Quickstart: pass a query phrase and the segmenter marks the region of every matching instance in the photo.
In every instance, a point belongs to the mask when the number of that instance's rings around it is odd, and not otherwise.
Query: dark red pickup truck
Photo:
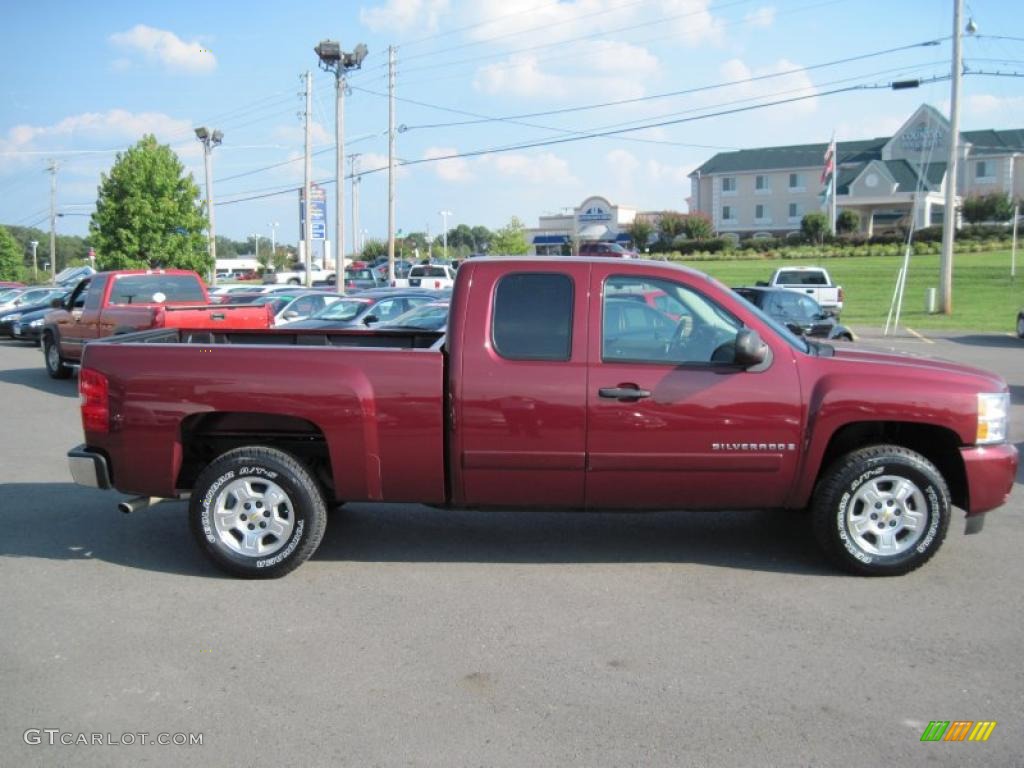
[[[69,365],[79,362],[84,344],[103,337],[148,329],[166,327],[197,328],[266,329],[272,325],[273,313],[268,306],[211,306],[206,286],[195,271],[169,269],[165,270],[129,270],[101,272],[82,280],[68,298],[47,315],[42,335],[42,343],[47,370],[52,378],[67,378],[71,372]]]
[[[76,482],[141,495],[120,505],[127,512],[154,498],[190,497],[191,526],[201,546],[224,570],[251,577],[279,576],[312,555],[324,531],[327,508],[348,501],[417,502],[436,506],[611,510],[778,508],[795,529],[812,526],[824,551],[841,567],[865,575],[900,575],[924,563],[940,548],[955,505],[967,511],[967,531],[980,530],[984,513],[1005,503],[1015,476],[1018,452],[1007,440],[1009,389],[999,376],[957,364],[824,344],[796,337],[718,282],[698,272],[662,263],[595,258],[467,260],[458,271],[447,333],[271,330],[258,332],[152,331],[89,344],[79,378],[86,443],[68,453]],[[655,309],[644,300],[654,290],[667,298]]]

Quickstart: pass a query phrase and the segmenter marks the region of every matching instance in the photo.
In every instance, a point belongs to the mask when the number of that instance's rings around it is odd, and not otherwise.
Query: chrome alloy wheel
[[[220,490],[212,507],[214,527],[221,542],[233,552],[249,557],[262,557],[272,555],[284,546],[292,534],[295,523],[295,514],[292,501],[280,486],[266,478],[244,477],[232,481]]]
[[[51,370],[57,370],[60,366],[60,352],[56,342],[51,342],[46,349],[46,353],[47,363]]]
[[[850,535],[859,548],[871,555],[890,556],[902,554],[916,545],[924,533],[927,525],[927,505],[923,492],[912,481],[898,475],[882,475],[863,484],[849,502],[846,512],[845,524]]]

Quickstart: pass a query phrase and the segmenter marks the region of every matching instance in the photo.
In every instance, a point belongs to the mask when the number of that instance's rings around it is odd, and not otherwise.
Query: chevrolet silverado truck
[[[78,382],[85,442],[67,454],[75,482],[135,495],[119,504],[127,512],[161,499],[187,498],[191,529],[201,549],[223,570],[247,577],[274,577],[289,572],[313,554],[325,530],[328,508],[347,502],[418,502],[437,507],[592,510],[772,509],[795,536],[811,527],[823,551],[839,567],[864,575],[898,575],[922,565],[940,549],[955,505],[966,512],[967,532],[980,531],[985,513],[1005,503],[1014,481],[1018,451],[1007,439],[1009,388],[999,376],[959,364],[815,342],[794,335],[714,279],[684,267],[660,262],[597,258],[470,259],[459,268],[446,332],[342,330],[239,331],[163,329],[108,339],[87,345]],[[655,291],[672,297],[673,314],[660,313],[642,299]]]
[[[273,317],[268,306],[212,306],[204,283],[197,273],[185,270],[125,270],[98,273],[81,280],[66,299],[54,302],[54,310],[46,315],[41,336],[46,368],[51,377],[61,379],[71,376],[71,365],[79,363],[84,345],[100,338],[160,327],[265,329],[272,325]]]
[[[809,266],[780,268],[776,270],[768,282],[758,282],[759,286],[779,288],[807,295],[814,299],[826,313],[839,315],[843,309],[844,295],[842,287],[834,284],[828,273],[824,268]]]

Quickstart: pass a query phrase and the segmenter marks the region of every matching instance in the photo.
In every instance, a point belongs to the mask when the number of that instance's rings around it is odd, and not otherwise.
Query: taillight
[[[441,285],[441,284],[440,280],[435,280],[434,284],[434,288],[436,289],[440,289]]]
[[[107,377],[93,369],[81,368],[79,375],[79,387],[80,401],[83,429],[87,432],[109,432],[109,386]]]
[[[845,302],[844,301],[844,292],[841,286],[838,290],[838,301],[841,303]]]

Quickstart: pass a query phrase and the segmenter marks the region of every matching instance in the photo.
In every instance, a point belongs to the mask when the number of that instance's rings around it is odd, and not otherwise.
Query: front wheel
[[[826,471],[815,492],[812,511],[815,534],[819,544],[830,560],[841,568],[859,575],[886,576],[906,574],[927,562],[941,546],[948,528],[951,512],[949,492],[944,479],[932,463],[916,452],[894,445],[879,445],[853,451],[840,458]]]
[[[65,379],[69,378],[72,372],[71,367],[64,362],[60,355],[59,345],[52,334],[47,333],[44,337],[43,344],[44,358],[47,372],[51,378],[58,379]]]
[[[1016,327],[1016,333],[1019,338],[1024,338],[1024,313],[1019,313],[1017,318]]]
[[[288,280],[288,284],[291,285],[296,286],[300,285],[300,280],[297,278],[291,278]]]
[[[229,451],[212,462],[198,477],[191,497],[189,514],[193,533],[204,552],[222,569],[235,575],[251,578],[276,578],[291,572],[312,555],[318,547],[324,533],[327,512],[320,486],[304,466],[288,453],[269,447],[251,446]]]

